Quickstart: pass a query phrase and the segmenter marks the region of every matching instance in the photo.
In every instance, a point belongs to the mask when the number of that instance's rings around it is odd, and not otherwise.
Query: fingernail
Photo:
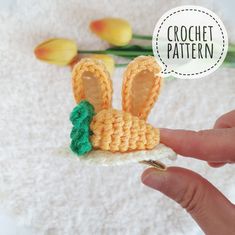
[[[149,187],[159,190],[162,186],[165,180],[165,171],[162,171],[155,168],[150,168],[146,170],[145,170],[143,174],[142,175],[142,180],[143,184],[144,184]]]

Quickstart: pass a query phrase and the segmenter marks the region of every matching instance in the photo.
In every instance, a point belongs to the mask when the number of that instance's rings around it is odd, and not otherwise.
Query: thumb
[[[154,168],[149,168],[142,174],[142,182],[146,185],[157,190],[158,190],[178,203],[189,212],[194,219],[205,233],[206,234],[235,234],[235,207],[226,197],[204,178],[197,174],[187,169],[176,167],[170,167],[165,171],[160,171]]]

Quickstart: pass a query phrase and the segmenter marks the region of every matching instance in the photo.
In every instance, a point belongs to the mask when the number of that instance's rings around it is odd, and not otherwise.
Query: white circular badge
[[[166,77],[171,75],[178,78],[182,78],[186,79],[203,77],[215,71],[223,62],[226,56],[228,45],[227,33],[224,25],[217,15],[211,11],[205,8],[197,6],[182,6],[170,10],[162,16],[156,25],[153,34],[152,45],[155,58],[162,68],[161,76]]]

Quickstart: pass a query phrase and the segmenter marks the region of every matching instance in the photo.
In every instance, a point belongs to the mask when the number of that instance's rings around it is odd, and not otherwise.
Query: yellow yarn
[[[112,83],[110,79],[110,76],[105,66],[101,61],[89,58],[82,58],[74,67],[72,73],[72,83],[74,96],[77,103],[84,99],[88,100],[94,107],[96,112],[101,111],[99,110],[111,108],[112,98]],[[88,84],[89,87],[85,87],[85,83],[90,81],[88,79],[93,79],[93,84]],[[88,98],[86,94],[86,90],[91,89],[91,85],[93,90],[89,94]],[[89,78],[86,80],[84,80],[85,77]]]
[[[130,113],[112,109],[103,110],[94,116],[92,121],[90,125],[91,131],[94,133],[91,137],[92,146],[97,149],[106,150],[113,152],[124,152],[137,150],[152,149],[159,143],[159,130],[153,127],[149,124],[137,117],[130,114]]]
[[[141,56],[134,59],[128,66],[124,74],[124,78],[122,90],[122,105],[123,111],[116,110],[111,108],[112,98],[112,83],[105,67],[100,61],[88,58],[84,58],[78,63],[74,67],[72,75],[72,80],[74,96],[77,103],[84,99],[88,100],[94,107],[97,114],[93,118],[90,125],[92,133],[90,140],[94,149],[107,150],[113,152],[123,152],[152,149],[160,142],[159,129],[153,127],[145,122],[150,111],[159,95],[162,84],[162,79],[157,75],[160,71],[160,67],[156,62],[154,57],[150,56]]]
[[[146,120],[151,109],[158,98],[163,81],[161,77],[157,75],[161,69],[159,65],[156,62],[155,58],[151,56],[139,56],[129,63],[125,72],[124,77],[122,91],[122,105],[123,111],[129,112],[136,115],[142,119]],[[137,77],[141,72],[146,72],[142,74],[143,79],[138,82],[140,83],[138,88],[140,91],[133,90],[134,84]],[[139,110],[135,110],[134,103],[136,99],[140,99],[142,103]],[[148,80],[151,80],[150,87],[145,88]],[[136,98],[134,92],[138,92]],[[146,73],[149,76],[145,76]],[[145,93],[144,95],[140,92]]]

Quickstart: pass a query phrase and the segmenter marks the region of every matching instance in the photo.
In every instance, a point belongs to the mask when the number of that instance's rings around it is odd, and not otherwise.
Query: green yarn
[[[90,135],[92,135],[92,131],[90,129],[90,124],[94,115],[95,115],[94,108],[88,101],[84,100],[83,100],[74,108],[70,115],[70,121],[72,122],[73,126],[72,130],[70,134],[71,142],[70,146],[71,150],[79,156],[83,155],[88,152],[92,150],[92,145],[89,139]]]

